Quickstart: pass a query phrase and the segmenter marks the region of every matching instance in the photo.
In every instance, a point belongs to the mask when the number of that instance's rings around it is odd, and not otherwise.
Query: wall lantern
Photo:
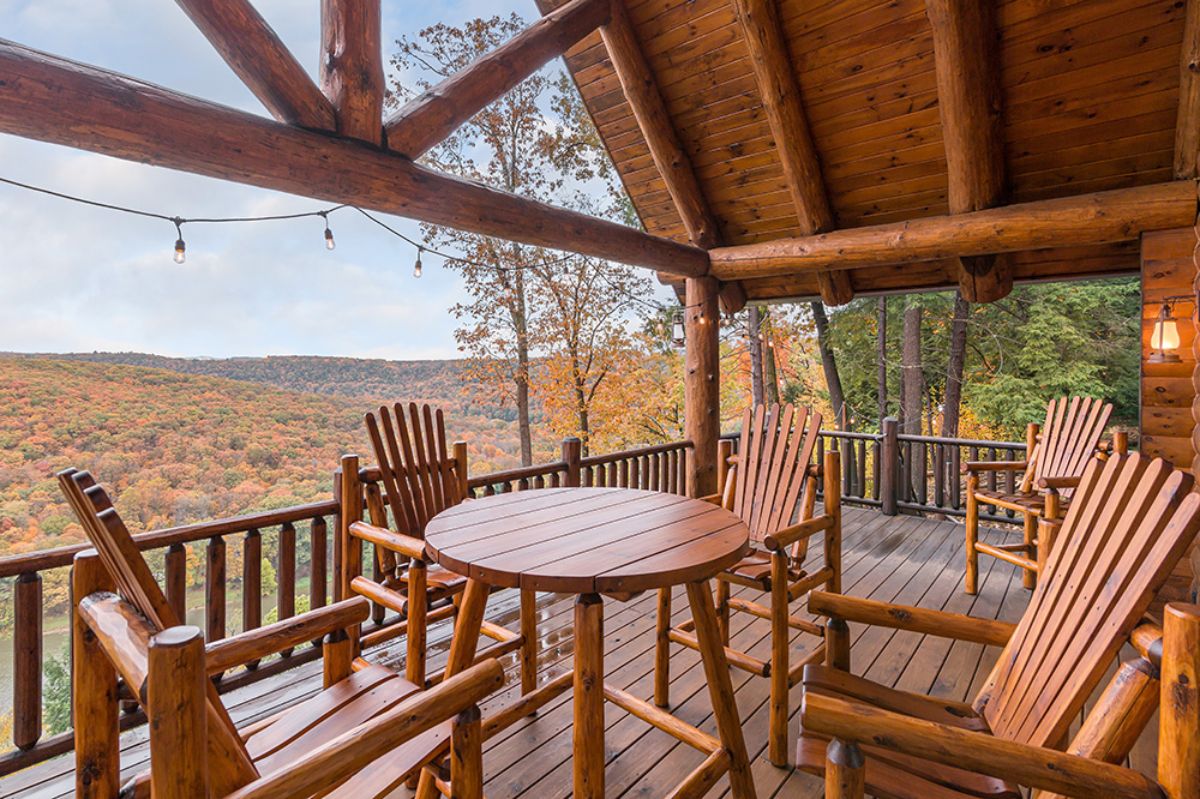
[[[1168,297],[1164,299],[1153,328],[1150,344],[1152,352],[1147,358],[1147,363],[1181,363],[1181,358],[1178,353],[1180,340],[1177,321],[1173,315],[1173,304],[1179,301],[1193,299],[1188,295]]]
[[[685,328],[683,318],[682,309],[676,309],[672,316],[672,337],[674,345],[681,348],[685,346]]]

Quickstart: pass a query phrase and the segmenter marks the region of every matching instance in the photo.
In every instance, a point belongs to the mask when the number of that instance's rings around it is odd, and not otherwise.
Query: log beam
[[[686,276],[706,274],[709,260],[703,251],[624,226],[509,194],[413,164],[409,159],[352,141],[283,124],[0,40],[0,132],[338,203],[344,203],[538,246],[556,248]]]
[[[331,102],[336,114],[336,130],[340,135],[362,140],[379,147],[382,141],[382,112],[385,87],[382,57],[380,0],[321,0],[322,61],[320,68],[322,89]]]
[[[926,13],[931,24],[940,116],[947,162],[949,212],[954,215],[994,207],[1004,200],[1004,170],[1002,102],[997,53],[997,34],[992,3],[954,0],[926,0]],[[1012,291],[1012,269],[992,253],[961,259],[958,268],[960,291],[969,302],[992,302],[1005,296]]]
[[[829,202],[817,152],[811,134],[780,19],[776,0],[735,0],[734,4],[751,59],[769,126],[803,235],[821,233],[834,228],[834,216]],[[823,272],[818,277],[821,300],[829,306],[843,305],[853,299],[854,293],[848,272]]]
[[[1135,240],[1145,231],[1191,226],[1197,215],[1196,181],[1184,180],[1012,205],[969,213],[924,218],[868,227],[843,229],[815,236],[784,239],[748,245],[717,248],[711,251],[712,275],[722,280],[737,280],[834,269],[845,269],[1057,247],[1065,247]]]
[[[1186,11],[1184,33],[1181,49],[1180,66],[1180,98],[1177,116],[1175,139],[1174,173],[1177,178],[1200,178],[1200,76],[1200,0],[1188,0]]]
[[[415,160],[445,138],[480,111],[518,85],[552,59],[557,57],[608,20],[611,12],[611,0],[574,0],[554,10],[492,52],[482,57],[406,104],[388,119],[385,125],[388,147]]]
[[[335,113],[332,105],[313,82],[309,75],[248,0],[176,0],[179,5],[237,75],[278,121],[317,130],[332,130],[335,126]]]
[[[600,31],[615,72],[655,164],[663,180],[693,244],[705,250],[720,244],[719,228],[703,194],[689,158],[675,129],[651,69],[644,55],[623,0],[611,0],[611,19]]]

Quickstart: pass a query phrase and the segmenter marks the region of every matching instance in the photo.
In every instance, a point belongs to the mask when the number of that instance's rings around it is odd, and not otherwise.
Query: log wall
[[[1141,269],[1142,270],[1141,448],[1143,453],[1164,458],[1179,467],[1193,471],[1193,461],[1196,456],[1192,441],[1195,425],[1192,408],[1197,396],[1192,377],[1197,363],[1193,351],[1194,327],[1189,320],[1194,306],[1188,301],[1175,306],[1181,343],[1179,354],[1182,360],[1179,364],[1156,364],[1148,362],[1153,327],[1164,297],[1192,294],[1196,270],[1193,258],[1196,236],[1191,227],[1143,234]],[[1193,578],[1193,567],[1186,558],[1177,569],[1165,592],[1167,600],[1184,597]],[[1192,558],[1200,557],[1200,548],[1193,547]]]

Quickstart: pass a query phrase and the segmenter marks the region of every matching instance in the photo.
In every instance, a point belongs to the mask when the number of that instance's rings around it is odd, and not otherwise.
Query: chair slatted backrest
[[[1029,456],[1034,460],[1033,468],[1026,471],[1021,490],[1027,494],[1035,489],[1036,480],[1045,477],[1079,477],[1097,449],[1113,409],[1113,405],[1094,398],[1074,396],[1055,399],[1048,403],[1046,417],[1035,453]],[[1071,496],[1072,489],[1063,489],[1064,496]]]
[[[58,474],[60,486],[89,539],[118,588],[118,593],[141,613],[157,632],[181,624],[106,491],[88,472],[68,469]],[[217,693],[215,685],[208,681],[208,760],[210,784],[215,795],[223,795],[247,784],[259,776],[241,739]],[[136,695],[141,686],[131,686]]]
[[[1090,695],[1200,529],[1200,494],[1191,493],[1194,478],[1162,461],[1133,453],[1104,459],[1092,458],[1064,523],[1059,545],[1053,548],[1028,608],[976,701],[995,735],[1037,746],[1059,747]]]
[[[768,535],[787,526],[805,487],[809,464],[816,446],[822,421],[821,415],[803,407],[798,409],[790,403],[783,406],[773,405],[768,409],[762,405],[746,410],[744,414],[737,462],[728,479],[734,481],[732,501],[727,507],[739,516],[750,529],[753,540],[760,542]]]
[[[402,404],[396,403],[392,409],[382,405],[376,413],[366,413],[365,420],[387,498],[398,523],[406,526],[405,533],[423,539],[426,523],[443,510],[459,503],[463,500],[447,450],[443,411],[439,408],[435,411],[428,405],[409,404],[407,419]]]

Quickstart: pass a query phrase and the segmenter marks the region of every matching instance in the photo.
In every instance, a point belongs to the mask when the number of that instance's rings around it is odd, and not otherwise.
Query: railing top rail
[[[973,439],[941,437],[911,434],[898,434],[897,439],[917,443],[945,444],[980,448],[1010,450],[1024,450],[1027,445],[1023,442],[1013,442],[978,440]]]
[[[691,440],[685,440],[644,447],[635,448],[617,452],[589,456],[581,459],[580,464],[585,467],[605,464],[630,458],[688,449],[693,446]]]
[[[504,483],[533,477],[546,476],[558,472],[564,471],[569,467],[566,462],[561,460],[546,464],[540,464],[481,475],[468,478],[468,488],[479,488],[500,483]]]
[[[857,440],[881,440],[883,436],[880,434],[850,431],[828,430],[822,430],[820,435],[829,437],[850,439]]]
[[[213,537],[245,532],[249,530],[307,520],[337,512],[339,506],[333,499],[302,505],[169,528],[135,535],[133,538],[139,549],[143,551],[179,544],[184,544]],[[69,566],[76,554],[90,548],[90,544],[75,544],[34,552],[0,558],[0,578],[14,577],[19,574]]]

